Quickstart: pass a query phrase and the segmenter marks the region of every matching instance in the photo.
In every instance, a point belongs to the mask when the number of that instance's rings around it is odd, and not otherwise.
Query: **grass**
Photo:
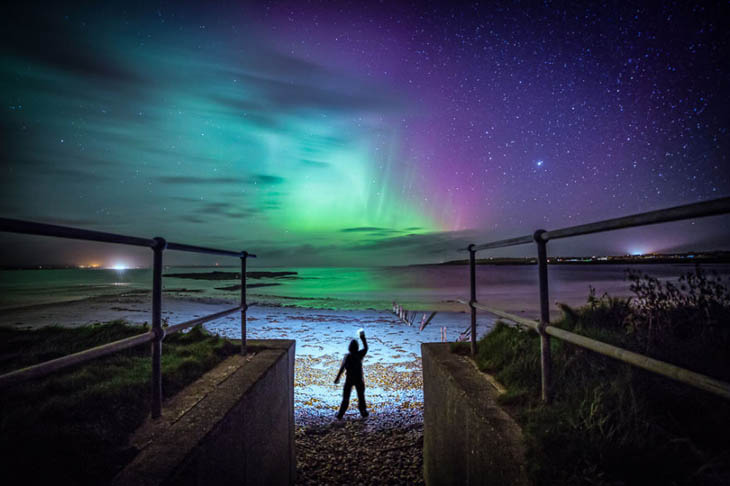
[[[32,484],[44,482],[67,484],[104,484],[137,453],[128,444],[129,437],[150,413],[151,363],[149,345],[141,345],[44,378],[4,390],[0,407],[0,454],[5,465],[3,474],[6,478],[19,477]],[[145,329],[118,321],[76,328],[47,327],[34,331],[24,331],[4,328],[0,329],[0,372],[5,372],[141,333]],[[163,396],[169,398],[238,349],[230,342],[196,327],[184,334],[178,333],[165,338],[162,355]]]
[[[547,407],[540,402],[540,346],[538,333],[516,328],[499,321],[490,334],[480,339],[476,361],[479,368],[493,374],[509,391],[499,399],[523,427],[527,441],[529,473],[535,484],[660,485],[730,484],[730,405],[726,400],[551,338],[554,402]],[[660,334],[660,338],[648,341],[643,308],[626,299],[598,298],[591,294],[587,305],[577,310],[563,305],[564,319],[554,325],[590,337],[726,379],[730,369],[727,322],[708,331],[687,332],[685,322],[680,333],[670,332],[672,325],[651,316],[652,333]],[[687,312],[667,304],[667,315],[685,316]],[[454,345],[454,352],[468,352],[464,342]]]

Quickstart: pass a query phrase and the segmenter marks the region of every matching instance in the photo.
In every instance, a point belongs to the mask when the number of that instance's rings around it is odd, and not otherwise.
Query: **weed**
[[[141,345],[38,380],[17,386],[5,391],[0,406],[0,452],[6,465],[5,478],[18,474],[30,483],[55,482],[74,484],[98,484],[106,482],[135,455],[136,451],[128,446],[128,438],[145,419],[150,409],[151,370],[150,347]],[[15,357],[1,361],[0,370],[8,371],[144,332],[146,328],[115,321],[110,323],[74,328],[47,327],[33,332],[0,328],[0,355]],[[171,396],[229,355],[236,352],[236,347],[228,341],[196,327],[186,333],[173,334],[165,338],[162,357],[163,396]]]
[[[547,407],[540,402],[539,336],[535,332],[519,329],[498,321],[491,333],[479,340],[478,367],[493,374],[507,387],[508,393],[501,398],[522,425],[526,436],[529,472],[535,484],[726,484],[730,476],[730,442],[726,432],[730,423],[730,409],[725,400],[555,339],[551,339],[554,402]],[[677,285],[637,273],[629,273],[633,298],[623,299],[596,295],[592,288],[586,305],[576,309],[561,304],[563,318],[553,325],[593,338],[672,362],[719,377],[727,376],[730,366],[727,353],[730,298],[720,278],[697,269],[692,273],[683,275]]]

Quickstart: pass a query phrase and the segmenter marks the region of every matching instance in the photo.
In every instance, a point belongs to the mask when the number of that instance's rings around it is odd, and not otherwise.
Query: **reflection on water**
[[[250,279],[249,283],[276,284],[249,289],[253,303],[333,309],[389,309],[395,300],[409,309],[428,310],[454,310],[462,308],[454,301],[468,297],[468,266],[413,266],[408,267],[354,268],[318,268],[254,269],[276,271],[289,270],[298,272],[297,277]],[[25,270],[0,272],[0,308],[77,299],[104,294],[132,291],[147,291],[151,286],[151,271],[147,269],[132,269],[121,272],[113,270]],[[538,307],[537,266],[478,266],[477,273],[478,300],[509,311],[534,314]],[[589,285],[595,287],[599,295],[605,292],[615,296],[627,296],[629,292],[625,277],[626,265],[558,265],[549,267],[550,299],[576,306],[585,302]],[[176,295],[236,301],[239,291],[215,289],[236,284],[234,280],[209,281],[166,277],[163,286]],[[694,267],[690,265],[634,265],[634,267],[661,279],[672,279]],[[165,273],[184,272],[236,271],[236,269],[207,268],[183,269],[168,268]],[[730,265],[709,265],[707,269],[730,275]]]
[[[467,266],[414,266],[409,267],[361,268],[298,268],[300,278],[279,286],[252,290],[259,299],[298,306],[352,309],[374,308],[389,309],[394,300],[409,309],[428,310],[461,310],[462,306],[454,303],[458,299],[469,299],[469,275]],[[556,265],[549,267],[549,287],[552,304],[557,301],[575,306],[585,303],[589,290],[589,285],[595,287],[599,296],[605,292],[615,296],[630,296],[629,285],[625,278],[627,268],[632,267],[662,279],[675,279],[682,273],[693,270],[693,265]],[[477,271],[477,300],[508,311],[536,316],[539,308],[537,267],[533,265],[512,266],[478,266]],[[730,275],[730,265],[713,265],[705,268]]]

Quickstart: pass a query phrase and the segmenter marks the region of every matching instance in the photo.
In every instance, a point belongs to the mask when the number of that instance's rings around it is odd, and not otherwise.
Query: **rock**
[[[392,484],[423,485],[422,470],[422,430],[423,424],[422,409],[405,410],[395,409],[371,414],[367,421],[347,417],[342,421],[310,415],[300,414],[296,417],[297,430],[295,436],[297,451],[297,484],[303,485],[312,484],[358,484],[369,485]]]

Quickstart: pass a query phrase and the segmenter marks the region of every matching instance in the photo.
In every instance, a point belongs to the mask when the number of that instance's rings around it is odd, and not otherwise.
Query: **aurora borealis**
[[[730,74],[722,61],[728,53],[727,3],[615,3],[584,6],[554,2],[431,4],[396,2],[233,2],[216,6],[207,4],[105,2],[101,5],[60,3],[24,5],[4,14],[1,75],[3,150],[0,215],[143,236],[161,235],[176,241],[256,252],[261,264],[364,265],[438,261],[459,256],[456,250],[468,243],[505,237],[730,195],[728,149]],[[728,218],[715,218],[573,240],[555,248],[566,253],[620,253],[727,248]],[[2,235],[3,263],[109,261],[117,250],[90,245]],[[533,248],[509,250],[526,255]]]

